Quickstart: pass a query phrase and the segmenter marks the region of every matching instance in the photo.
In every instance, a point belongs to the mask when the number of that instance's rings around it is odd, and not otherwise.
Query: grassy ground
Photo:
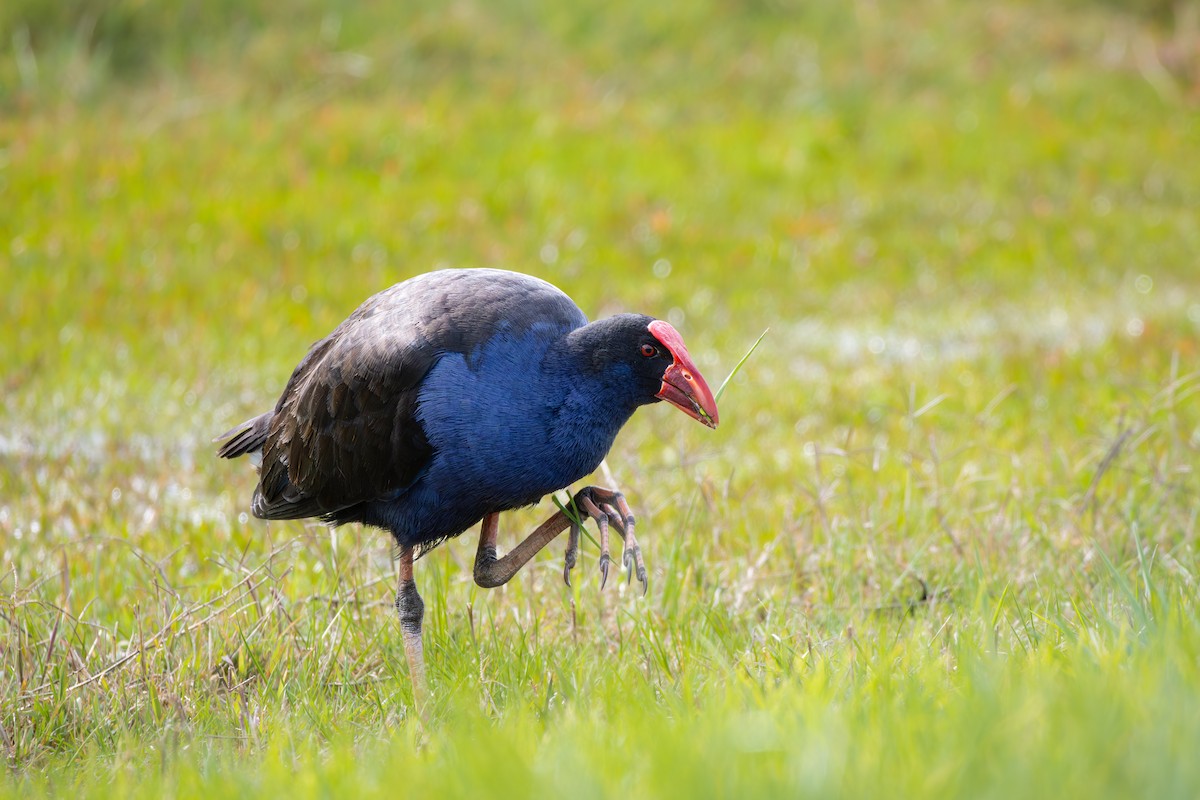
[[[189,18],[143,3],[9,3],[0,14],[0,382],[0,649],[0,743],[8,765],[0,796],[170,796],[450,794],[955,796],[1187,796],[1200,793],[1200,613],[1196,612],[1200,355],[1200,81],[1195,4],[877,3],[455,4],[451,6],[209,4]],[[393,608],[394,568],[379,532],[247,519],[252,473],[213,457],[210,436],[270,405],[302,352],[374,290],[440,265],[512,266],[556,281],[593,317],[633,308],[676,321],[711,382],[719,382],[764,327],[772,331],[725,396],[716,433],[660,407],[639,412],[608,459],[637,508],[652,583],[648,595],[599,583],[590,545],[574,591],[562,586],[559,544],[499,591],[473,586],[469,535],[420,561],[417,578],[428,603],[426,645],[435,704],[428,727],[416,721]],[[501,538],[511,544],[553,508],[508,514]]]

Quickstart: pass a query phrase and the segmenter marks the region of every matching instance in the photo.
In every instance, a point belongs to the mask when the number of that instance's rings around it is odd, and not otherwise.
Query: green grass
[[[882,3],[438,4],[213,4],[182,18],[155,4],[114,1],[100,4],[13,2],[0,11],[0,587],[0,744],[8,765],[0,796],[439,795],[1193,797],[1200,791],[1200,615],[1197,611],[1200,419],[1200,145],[1194,3]],[[661,406],[638,412],[608,460],[635,507],[651,582],[647,597],[622,582],[598,592],[597,550],[585,540],[573,590],[561,583],[562,543],[555,543],[508,586],[486,592],[471,583],[471,534],[418,562],[433,706],[428,726],[417,722],[392,603],[395,571],[383,533],[248,519],[252,472],[214,457],[210,437],[271,404],[303,351],[371,293],[413,274],[445,265],[516,267],[553,280],[594,317],[629,309],[671,318],[715,387],[768,326],[770,331],[721,397],[721,429],[712,432]],[[554,509],[549,501],[501,520],[509,547]]]

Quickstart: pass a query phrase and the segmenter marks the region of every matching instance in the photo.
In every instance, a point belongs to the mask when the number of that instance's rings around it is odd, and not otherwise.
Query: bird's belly
[[[409,487],[393,500],[377,504],[362,520],[388,528],[402,545],[414,546],[456,536],[477,523],[484,515],[535,504],[546,495],[568,486],[593,471],[603,457],[603,452],[589,459],[571,458],[556,459],[543,457],[535,462],[524,460],[521,450],[514,450],[508,458],[495,457],[479,440],[475,446],[436,451],[427,470]]]

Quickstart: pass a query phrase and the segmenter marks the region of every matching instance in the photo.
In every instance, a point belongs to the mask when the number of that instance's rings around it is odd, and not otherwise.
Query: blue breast
[[[378,504],[371,517],[378,516],[403,544],[411,545],[460,533],[484,515],[534,503],[547,494],[567,486],[596,469],[635,407],[612,406],[610,380],[619,382],[622,376],[590,377],[568,359],[558,357],[554,346],[563,332],[535,329],[515,340],[498,335],[470,354],[447,353],[441,357],[422,383],[416,414],[435,453],[424,472],[394,500]]]

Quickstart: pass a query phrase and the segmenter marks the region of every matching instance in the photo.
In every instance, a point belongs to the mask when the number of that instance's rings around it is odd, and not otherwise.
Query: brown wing
[[[314,347],[293,374],[274,412],[264,449],[261,479],[251,507],[256,516],[269,519],[298,518],[328,514],[363,501],[382,498],[411,483],[433,453],[415,416],[419,383],[436,359],[436,351],[420,346],[409,337],[396,337],[391,325],[356,325],[349,322]]]

